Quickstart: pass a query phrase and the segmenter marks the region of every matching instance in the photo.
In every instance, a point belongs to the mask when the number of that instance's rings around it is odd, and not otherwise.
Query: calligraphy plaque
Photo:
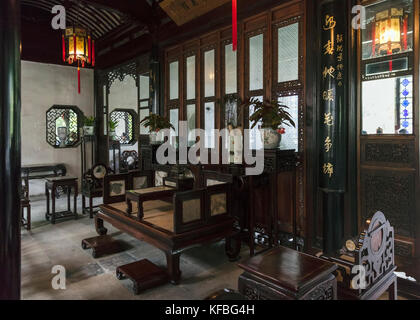
[[[346,14],[345,1],[333,1],[325,4],[321,6],[321,15],[320,32],[321,36],[320,51],[320,55],[321,69],[319,73],[321,78],[319,100],[320,100],[319,125],[320,187],[324,192],[345,192],[346,187],[347,159],[347,119],[346,96],[347,72],[346,51],[347,47],[346,30]]]

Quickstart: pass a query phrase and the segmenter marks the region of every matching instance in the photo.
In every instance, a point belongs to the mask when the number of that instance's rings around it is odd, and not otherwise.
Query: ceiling
[[[93,38],[99,39],[119,27],[130,22],[130,17],[126,14],[120,12],[116,10],[95,5],[93,3],[85,2],[77,2],[61,0],[21,0],[22,8],[22,19],[36,23],[43,23],[50,22],[53,16],[51,9],[56,5],[64,5],[66,9],[66,23],[69,25],[78,22],[78,24],[92,31]]]
[[[22,32],[22,59],[32,61],[57,64],[63,64],[61,57],[61,30],[54,30],[51,26],[53,15],[50,10],[56,5],[62,5],[66,8],[67,24],[71,24],[77,21],[86,28],[90,29],[96,41],[96,51],[97,55],[96,64],[98,68],[106,68],[126,61],[151,50],[153,43],[157,43],[161,46],[166,46],[198,35],[209,30],[231,24],[231,5],[229,1],[213,10],[179,26],[163,11],[159,4],[163,0],[21,0]],[[239,0],[238,5],[238,18],[259,12],[288,0]],[[185,0],[195,4],[198,0]]]

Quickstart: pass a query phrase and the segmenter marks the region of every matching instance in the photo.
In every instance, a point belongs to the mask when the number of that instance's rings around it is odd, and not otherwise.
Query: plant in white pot
[[[84,125],[83,129],[85,137],[86,136],[90,136],[94,135],[95,122],[95,118],[93,116],[91,117],[84,117]]]
[[[110,136],[112,140],[114,140],[116,135],[116,129],[118,125],[118,122],[117,121],[109,120],[108,124],[109,128],[109,138]]]
[[[150,144],[158,144],[162,143],[162,141],[158,136],[159,132],[164,129],[175,129],[174,127],[167,118],[161,116],[156,114],[150,113],[150,115],[143,119],[140,123],[142,125],[147,128],[149,128],[149,136]]]
[[[284,125],[295,127],[295,123],[287,110],[290,109],[286,106],[281,104],[276,100],[270,101],[261,101],[256,98],[250,98],[244,105],[248,107],[253,106],[254,113],[249,118],[252,123],[251,129],[260,124],[261,138],[265,149],[275,149],[279,147],[282,135],[285,133]]]

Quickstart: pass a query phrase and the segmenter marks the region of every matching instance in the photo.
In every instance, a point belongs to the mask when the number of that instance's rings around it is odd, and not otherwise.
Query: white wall
[[[45,164],[64,163],[67,168],[68,176],[79,176],[79,184],[81,176],[80,147],[61,149],[55,149],[46,142],[46,112],[52,105],[75,105],[87,116],[93,115],[94,111],[94,72],[90,69],[81,69],[81,94],[79,95],[77,91],[77,68],[66,66],[62,66],[22,61],[22,115],[21,120],[22,132],[22,165]],[[37,184],[31,183],[30,190],[31,195],[42,193],[44,192],[43,184],[38,182]]]

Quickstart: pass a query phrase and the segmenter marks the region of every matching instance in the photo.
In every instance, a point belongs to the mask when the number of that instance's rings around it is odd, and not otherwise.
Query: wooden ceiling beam
[[[154,19],[155,15],[155,11],[153,9],[146,0],[135,0],[137,1],[129,0],[120,0],[112,1],[111,5],[109,0],[83,0],[84,2],[93,6],[98,6],[104,8],[108,8],[116,10],[122,13],[132,17],[136,20],[147,25],[155,23]]]

